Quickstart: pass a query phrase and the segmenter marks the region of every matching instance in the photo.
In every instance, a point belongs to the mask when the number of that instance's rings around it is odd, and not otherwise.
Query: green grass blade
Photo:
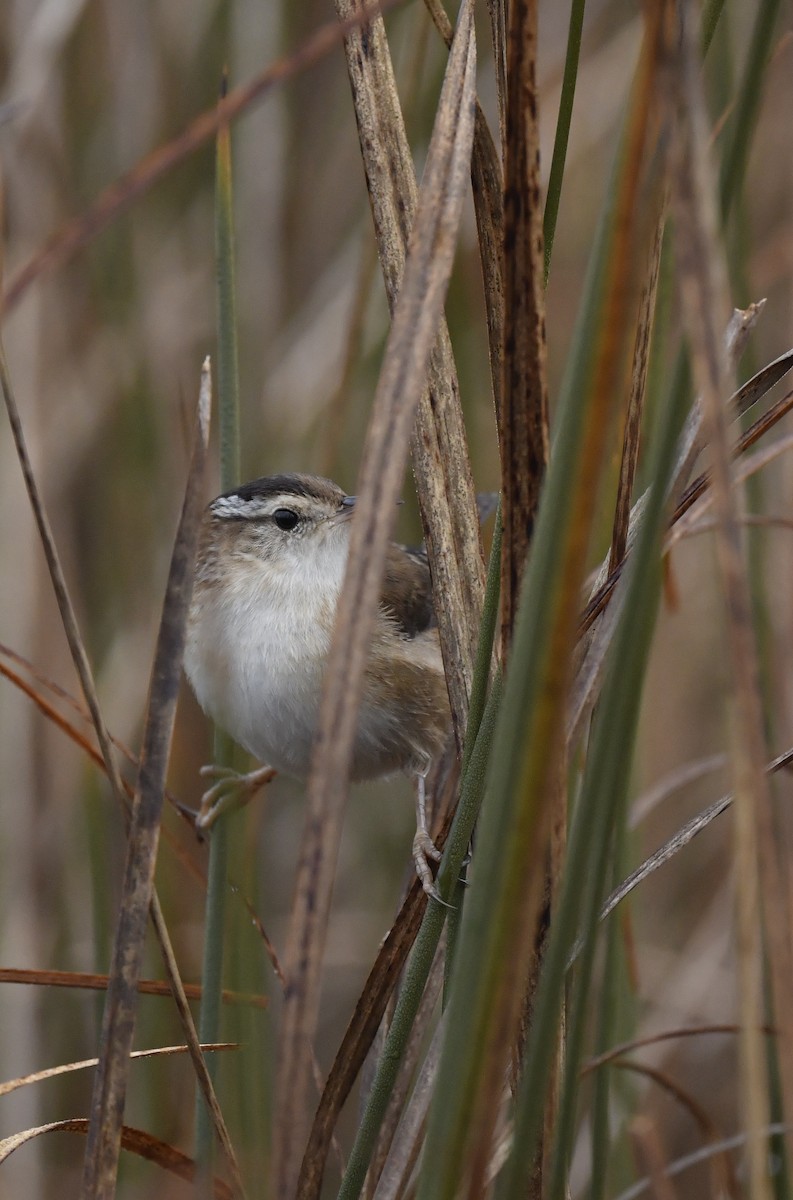
[[[558,116],[547,191],[543,223],[545,284],[548,280],[566,159],[578,71],[585,6],[586,0],[572,0],[565,61]]]
[[[642,525],[631,559],[624,609],[614,641],[611,663],[598,708],[582,790],[571,832],[569,854],[558,917],[552,928],[526,1059],[526,1068],[515,1117],[515,1146],[520,1148],[513,1157],[499,1195],[507,1198],[519,1195],[532,1161],[530,1150],[542,1120],[543,1060],[550,1056],[544,1044],[554,1044],[550,1032],[555,1025],[562,998],[567,963],[581,912],[585,918],[585,951],[578,972],[569,1032],[551,1191],[552,1196],[563,1194],[567,1158],[572,1135],[583,1029],[587,1006],[598,911],[608,886],[608,865],[613,829],[624,805],[629,778],[630,756],[638,721],[639,701],[660,589],[660,538],[664,520],[666,486],[675,462],[677,440],[686,406],[681,391],[676,407],[669,407],[661,414],[662,432],[657,440],[652,473],[654,484],[649,495]]]
[[[643,157],[655,59],[657,27],[649,32],[639,67],[625,140],[590,264],[577,333],[560,404],[560,419],[522,594],[501,714],[496,733],[473,875],[453,978],[447,1034],[428,1129],[418,1200],[451,1200],[463,1179],[473,1194],[482,1185],[489,1150],[489,1137],[500,1101],[504,1065],[513,1037],[544,876],[549,797],[557,779],[565,696],[585,559],[599,477],[607,453],[609,417],[619,391],[617,375],[624,351],[625,305],[631,292],[625,280],[632,252],[638,166]]]
[[[223,125],[218,132],[216,147],[215,229],[216,237],[218,336],[217,364],[221,487],[225,491],[240,482],[239,385],[235,290],[233,197],[230,129]],[[200,1040],[205,1043],[217,1041],[219,1036],[228,866],[230,833],[227,819],[222,815],[214,826],[210,837],[204,949],[202,968],[202,999],[199,1023]],[[199,1095],[196,1110],[196,1159],[200,1171],[208,1179],[212,1161],[212,1128],[206,1106]],[[213,744],[214,762],[220,766],[231,766],[233,762],[233,740],[217,729]],[[218,1066],[213,1061],[210,1071]]]
[[[481,622],[480,635],[474,667],[470,700],[468,724],[461,768],[461,780],[465,778],[486,707],[495,633],[499,612],[501,557],[503,534],[501,502],[499,501],[495,519],[495,525],[490,553]],[[449,913],[446,954],[444,969],[444,1008],[448,998],[448,988],[453,964],[465,897],[465,884],[461,878],[451,894],[452,908]]]
[[[773,34],[781,5],[779,0],[762,0],[756,18],[733,117],[729,127],[729,138],[722,160],[719,183],[719,196],[723,221],[728,217],[734,200],[739,195],[745,176],[751,142],[763,93],[763,83],[769,58]]]

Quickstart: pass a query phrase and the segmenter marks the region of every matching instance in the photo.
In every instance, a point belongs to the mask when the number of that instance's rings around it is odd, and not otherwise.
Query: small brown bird
[[[244,747],[267,766],[303,780],[308,773],[334,619],[346,564],[354,500],[332,481],[311,475],[286,474],[255,480],[215,499],[205,511],[185,653],[185,671],[203,709]],[[441,752],[450,731],[449,704],[433,607],[427,558],[393,543],[388,548],[386,572],[367,664],[352,760],[352,780],[374,779],[403,770],[418,777],[417,828],[413,853],[425,889],[432,894],[433,878],[426,857],[440,858],[427,832],[423,783],[431,761]],[[206,794],[197,823],[207,829],[217,813],[211,802],[220,794],[216,787]],[[262,779],[261,771],[239,781]]]

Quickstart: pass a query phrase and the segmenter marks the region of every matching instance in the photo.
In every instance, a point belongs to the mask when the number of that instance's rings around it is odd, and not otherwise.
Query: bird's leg
[[[427,761],[422,770],[417,770],[417,796],[416,803],[417,825],[413,843],[413,856],[417,872],[425,892],[434,899],[439,899],[433,874],[428,863],[429,857],[438,863],[441,859],[441,853],[434,844],[428,831],[426,813],[426,779],[430,765]]]
[[[247,773],[240,773],[233,769],[210,764],[202,767],[199,773],[206,778],[213,778],[218,781],[203,794],[198,812],[195,818],[196,829],[201,834],[208,832],[222,813],[235,810],[248,804],[259,790],[274,778],[277,772],[272,767],[264,766]]]

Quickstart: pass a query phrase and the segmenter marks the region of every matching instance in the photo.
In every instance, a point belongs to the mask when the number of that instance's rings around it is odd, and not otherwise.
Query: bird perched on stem
[[[185,652],[185,672],[204,711],[266,767],[249,775],[224,778],[204,795],[196,824],[207,830],[232,795],[251,794],[277,770],[302,780],[307,777],[336,609],[345,571],[354,500],[332,481],[311,475],[289,474],[257,479],[215,499],[205,510]],[[369,650],[352,759],[351,778],[359,782],[405,771],[417,780],[417,828],[412,852],[426,892],[435,894],[428,858],[440,858],[427,830],[424,781],[431,762],[440,754],[450,732],[450,713],[426,557],[391,542],[374,632]]]

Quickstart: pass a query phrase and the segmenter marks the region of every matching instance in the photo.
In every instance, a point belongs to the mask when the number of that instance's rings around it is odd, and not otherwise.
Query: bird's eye
[[[284,531],[289,531],[294,529],[299,522],[299,517],[294,511],[286,508],[277,508],[273,514],[273,518],[278,528]]]

